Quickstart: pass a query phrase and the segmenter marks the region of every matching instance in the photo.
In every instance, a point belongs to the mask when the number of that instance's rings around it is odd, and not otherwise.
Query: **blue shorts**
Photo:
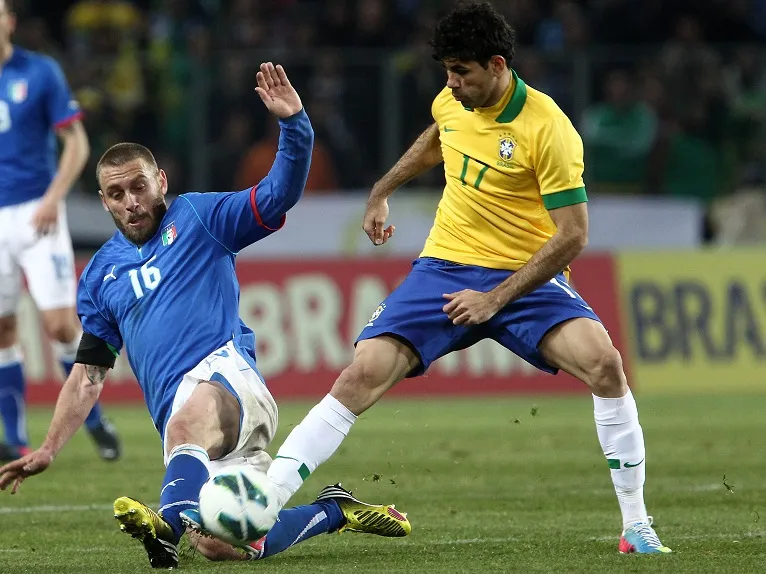
[[[412,270],[401,284],[382,302],[358,337],[357,341],[388,335],[404,340],[419,356],[421,364],[407,376],[413,377],[424,373],[433,361],[453,351],[466,348],[485,338],[493,339],[537,368],[550,373],[556,373],[557,369],[548,364],[537,348],[545,335],[555,326],[571,319],[583,317],[601,322],[595,313],[567,282],[563,273],[533,292],[507,305],[486,323],[472,326],[455,326],[442,308],[448,302],[442,294],[468,289],[485,292],[491,290],[511,275],[511,271],[459,264],[433,258],[418,258],[413,264]]]

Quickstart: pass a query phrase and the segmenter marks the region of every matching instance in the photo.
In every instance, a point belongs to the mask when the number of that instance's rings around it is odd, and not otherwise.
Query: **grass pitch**
[[[622,556],[617,553],[620,519],[607,468],[595,434],[590,397],[522,397],[481,400],[384,401],[362,417],[336,455],[313,475],[291,502],[306,503],[326,484],[340,480],[363,500],[394,503],[409,514],[415,528],[410,538],[389,539],[353,534],[321,536],[259,563],[211,563],[187,550],[180,565],[185,572],[405,572],[639,572],[739,573],[766,571],[766,396],[637,397],[648,450],[646,499],[661,538],[675,553],[665,556]],[[160,442],[143,407],[110,407],[107,412],[122,432],[126,456],[115,464],[101,462],[81,431],[46,473],[28,480],[16,497],[0,492],[0,574],[49,572],[79,574],[151,572],[141,545],[119,532],[110,507],[116,496],[129,495],[156,504],[163,472]],[[308,403],[281,404],[280,431],[272,452],[310,407]],[[29,420],[34,443],[41,441],[50,417],[49,409],[33,409]]]

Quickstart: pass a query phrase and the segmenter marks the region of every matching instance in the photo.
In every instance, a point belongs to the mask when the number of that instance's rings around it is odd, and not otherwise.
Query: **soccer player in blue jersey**
[[[119,230],[94,256],[81,276],[78,291],[78,310],[84,330],[74,369],[63,388],[45,441],[37,451],[0,469],[0,489],[16,491],[25,477],[44,471],[84,419],[100,393],[106,374],[124,345],[156,427],[162,438],[166,468],[158,513],[130,497],[115,500],[115,515],[124,531],[143,542],[153,568],[178,566],[177,546],[185,527],[204,530],[198,511],[198,492],[211,473],[227,465],[248,464],[265,471],[272,461],[265,450],[277,427],[277,407],[256,367],[254,334],[239,318],[239,287],[235,273],[235,254],[244,247],[270,235],[284,224],[286,213],[300,198],[308,176],[314,133],[300,100],[282,68],[262,63],[255,88],[268,109],[279,118],[281,132],[276,160],[266,178],[252,188],[237,192],[184,194],[166,207],[167,179],[149,150],[137,144],[121,143],[107,150],[96,166],[102,202]],[[315,503],[282,511],[278,521],[263,541],[243,548],[246,558],[264,558],[319,533],[347,530],[393,536],[409,534],[409,521],[390,506],[365,505],[337,486],[325,488]],[[204,541],[200,548],[208,558],[230,558],[233,548],[220,541]]]
[[[16,313],[21,292],[21,271],[25,276],[30,292],[40,312],[42,323],[66,375],[71,371],[82,331],[75,310],[76,281],[72,246],[67,227],[64,199],[82,171],[89,153],[88,139],[80,120],[82,115],[58,64],[50,58],[12,45],[10,38],[16,23],[10,0],[0,0],[0,417],[3,421],[5,442],[0,444],[0,460],[13,460],[29,452],[25,416],[25,382],[22,367],[22,356],[18,341]],[[97,402],[85,420],[85,425],[104,460],[116,460],[120,454],[120,446],[114,428],[102,416]],[[56,135],[63,143],[57,166]]]

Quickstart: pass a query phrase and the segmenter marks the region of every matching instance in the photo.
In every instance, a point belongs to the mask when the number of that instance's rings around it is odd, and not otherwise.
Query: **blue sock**
[[[179,513],[186,509],[199,507],[199,491],[209,476],[207,466],[209,462],[208,454],[202,447],[191,444],[185,444],[175,447],[170,453],[161,491],[159,512],[164,519],[172,528],[180,541],[184,529]]]
[[[25,405],[25,383],[21,361],[22,357],[19,347],[16,346],[0,350],[0,417],[3,421],[5,441],[14,446],[27,446],[28,442],[26,426]]]
[[[337,531],[343,524],[345,519],[337,503],[331,500],[281,510],[278,515],[278,520],[265,537],[262,558],[274,555],[317,535]]]
[[[72,369],[74,365],[74,362],[67,359],[61,359],[60,358],[59,363],[63,370],[65,378],[67,378],[71,372]]]
[[[100,403],[97,402],[87,416],[84,424],[88,429],[92,430],[100,428],[102,425],[102,412],[101,408]]]
[[[102,417],[102,411],[99,403],[97,402],[88,415],[85,421],[85,427],[91,430],[100,428],[102,425],[101,421]],[[64,372],[65,377],[68,377],[75,363],[65,359],[61,358],[59,362]]]

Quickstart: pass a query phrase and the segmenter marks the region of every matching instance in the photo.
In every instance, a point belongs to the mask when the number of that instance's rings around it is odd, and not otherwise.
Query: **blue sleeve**
[[[313,130],[305,110],[301,110],[298,114],[283,120],[279,120],[280,134],[278,149],[275,160],[267,176],[256,185],[254,209],[257,220],[265,222],[273,221],[281,217],[299,201],[305,187],[310,167],[314,138]]]
[[[93,287],[88,285],[88,272],[91,266],[87,266],[78,284],[77,301],[77,313],[82,324],[83,331],[97,337],[112,346],[115,352],[119,352],[124,345],[117,325],[110,313],[106,309],[101,309],[97,302]]]
[[[69,86],[62,70],[58,63],[49,57],[44,57],[42,63],[46,82],[45,97],[46,112],[49,124],[55,128],[63,127],[81,118],[82,114],[79,105],[72,96]]]
[[[257,190],[253,187],[242,191],[228,192],[191,193],[180,195],[177,201],[184,200],[188,202],[206,230],[216,241],[232,253],[236,253],[244,247],[266,237],[281,227],[285,220],[284,216],[276,221],[263,221],[258,219],[256,215],[255,198]]]
[[[284,224],[287,211],[297,203],[304,190],[310,165],[314,136],[307,114],[303,111],[279,122],[280,126],[279,146],[273,166],[265,178],[251,188],[236,192],[188,194],[180,196],[189,202],[208,231],[219,243],[234,253],[278,230]]]

